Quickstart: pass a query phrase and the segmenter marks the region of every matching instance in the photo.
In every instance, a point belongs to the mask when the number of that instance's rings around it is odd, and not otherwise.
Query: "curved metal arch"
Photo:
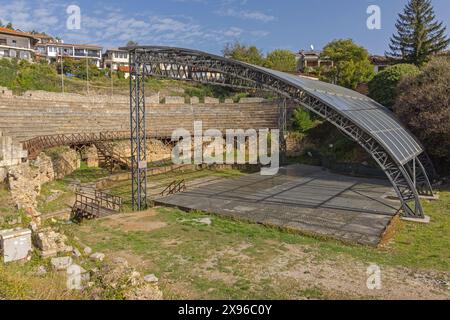
[[[154,46],[150,47],[134,47],[122,48],[129,51],[132,68],[131,72],[134,77],[141,74],[169,79],[191,81],[237,88],[262,90],[274,92],[295,102],[333,124],[346,135],[359,144],[370,154],[385,173],[401,201],[404,215],[409,217],[424,218],[424,213],[420,202],[419,195],[433,196],[433,191],[423,163],[427,158],[419,142],[408,132],[403,127],[387,109],[366,97],[344,88],[323,83],[318,81],[313,83],[317,88],[312,88],[297,81],[296,77],[276,71],[239,62],[215,55],[188,49]],[[355,119],[350,112],[342,112],[342,106],[346,104],[354,104],[362,107],[359,111],[365,111],[364,107],[368,105],[379,114],[380,119],[373,119],[371,124],[367,119]],[[374,123],[387,130],[372,131],[367,126]],[[367,113],[367,117],[372,117],[371,113]],[[389,137],[384,141],[383,136]],[[429,162],[424,165],[429,166]]]

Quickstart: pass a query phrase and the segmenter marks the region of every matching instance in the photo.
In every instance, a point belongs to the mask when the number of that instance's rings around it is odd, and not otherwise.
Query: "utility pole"
[[[62,93],[64,93],[64,74],[63,57],[62,53],[61,51],[60,60],[61,58],[60,64],[61,62],[61,85]]]
[[[113,83],[113,71],[112,64],[110,69],[111,83],[111,96],[112,98],[114,94]]]
[[[87,79],[86,78],[87,91],[88,96],[89,94],[89,59],[87,55],[86,58],[86,73]]]

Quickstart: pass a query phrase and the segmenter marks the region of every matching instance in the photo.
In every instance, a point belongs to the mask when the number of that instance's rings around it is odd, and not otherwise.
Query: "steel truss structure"
[[[132,210],[139,211],[147,209],[147,179],[146,134],[145,90],[145,86],[146,70],[139,54],[135,51],[131,51],[129,55],[130,71],[130,102],[131,154],[131,167],[132,189]]]
[[[434,169],[423,149],[414,137],[408,132],[403,127],[387,109],[364,96],[343,88],[318,81],[302,80],[298,77],[232,60],[223,57],[189,49],[152,46],[148,47],[133,47],[123,48],[130,52],[130,63],[132,67],[131,94],[131,119],[133,155],[135,163],[133,167],[133,199],[138,203],[144,202],[146,186],[145,170],[138,168],[137,163],[146,159],[142,151],[145,147],[142,143],[145,139],[145,132],[142,128],[143,124],[145,106],[143,82],[146,76],[150,76],[237,88],[270,91],[298,104],[333,124],[341,131],[364,148],[374,159],[389,179],[402,204],[404,217],[424,218],[424,213],[420,202],[419,195],[433,196],[433,190],[429,178],[434,176]],[[280,129],[283,129],[285,115],[280,115]]]

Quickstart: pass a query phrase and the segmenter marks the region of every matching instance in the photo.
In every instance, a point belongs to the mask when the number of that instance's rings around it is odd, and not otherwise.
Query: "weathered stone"
[[[41,154],[37,159],[29,164],[25,163],[16,166],[8,167],[8,182],[11,196],[17,207],[21,209],[33,208],[37,207],[37,197],[40,193],[42,185],[53,180],[54,176],[53,166],[51,160],[48,156]]]
[[[47,273],[47,268],[46,270],[45,266],[39,266],[37,271],[36,274],[37,275],[39,276],[44,275]]]
[[[13,141],[12,137],[7,136],[3,136],[3,134],[0,130],[0,167],[13,166],[21,164],[24,161],[22,160],[27,158],[27,151],[23,150],[22,145]],[[0,178],[4,175],[4,171],[0,173]],[[0,179],[0,183],[2,180],[4,179]]]
[[[89,258],[94,261],[98,261],[100,262],[104,260],[105,256],[105,254],[98,252],[96,253],[91,254]]]
[[[82,257],[82,255],[80,251],[76,248],[75,247],[72,251],[72,253],[75,257],[80,258],[78,257]]]
[[[59,253],[65,252],[69,252],[73,250],[72,246],[68,246],[64,243],[67,241],[67,237],[65,235],[58,233],[54,231],[50,228],[46,228],[38,231],[33,234],[33,242],[36,247],[41,251],[41,257],[48,257],[55,256]]]
[[[227,104],[233,104],[234,102],[234,100],[232,99],[227,98],[229,99],[225,99],[224,103]]]
[[[238,101],[241,103],[261,103],[265,101],[265,99],[263,98],[254,97],[250,97],[248,98],[242,98]]]
[[[205,97],[204,99],[204,103],[207,104],[219,104],[220,102],[220,100],[216,98],[209,97]]]
[[[156,283],[160,280],[153,274],[149,274],[144,277],[144,281],[148,283]]]
[[[99,160],[98,151],[96,147],[95,146],[91,146],[91,147],[85,149],[83,155],[83,160],[86,161],[87,166],[90,168],[94,168],[99,166]]]
[[[130,267],[125,259],[121,258],[116,258],[109,262],[103,264],[99,272],[95,274],[95,278],[102,283],[102,288],[95,288],[95,294],[92,298],[96,298],[101,299],[103,292],[113,289],[118,289],[120,288],[124,295],[125,299],[130,300],[160,300],[164,297],[156,282],[146,282],[137,271]]]
[[[184,97],[174,96],[168,96],[166,97],[165,98],[165,103],[168,104],[183,104],[185,103],[185,99]]]
[[[85,247],[84,250],[83,250],[86,255],[90,255],[92,253],[92,249],[89,247]]]
[[[31,231],[28,229],[10,229],[0,231],[0,248],[3,255],[3,259],[5,263],[15,261],[26,259],[28,255],[31,250]]]
[[[80,168],[81,162],[78,154],[74,149],[67,148],[66,150],[60,153],[55,155],[54,159],[52,159],[53,166],[56,179],[61,179],[70,174],[76,170]]]
[[[200,101],[198,97],[191,97],[190,99],[190,103],[193,104],[199,104]]]
[[[52,258],[51,260],[51,264],[54,269],[58,271],[66,270],[68,268],[72,265],[73,261],[71,257],[59,257],[57,258]]]
[[[204,218],[194,219],[194,221],[201,224],[210,225],[212,224],[212,222],[211,218],[206,217]]]

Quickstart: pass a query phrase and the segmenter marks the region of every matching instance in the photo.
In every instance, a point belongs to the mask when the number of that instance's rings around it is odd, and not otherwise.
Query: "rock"
[[[70,257],[60,257],[58,258],[52,258],[51,260],[51,264],[54,269],[58,271],[65,270],[71,266],[73,262],[72,258]]]
[[[82,257],[82,255],[80,251],[76,248],[75,247],[72,251],[72,253],[74,256],[78,258]]]
[[[83,250],[86,255],[90,255],[92,253],[92,249],[89,247],[85,247],[84,250]]]
[[[97,261],[102,262],[104,260],[105,256],[105,254],[98,252],[96,253],[94,253],[90,255],[90,259],[94,261]]]
[[[39,266],[37,272],[35,273],[39,276],[45,275],[47,273],[47,269],[43,266]]]
[[[153,274],[149,274],[144,277],[144,281],[148,283],[156,283],[160,280]]]
[[[29,163],[24,163],[14,166],[8,167],[8,183],[11,195],[12,198],[18,209],[34,208],[37,207],[37,197],[40,193],[42,185],[55,179],[54,172],[52,163],[50,158],[44,154],[42,152],[36,160]]]
[[[146,282],[134,268],[130,267],[127,261],[122,258],[115,258],[110,261],[104,263],[91,281],[102,284],[102,288],[93,288],[95,292],[95,296],[99,298],[103,298],[102,294],[107,294],[112,290],[120,290],[124,297],[129,300],[161,300],[163,295],[156,282]],[[148,280],[154,280],[154,275],[149,275]],[[95,298],[93,294],[92,298]]]
[[[70,174],[79,168],[80,168],[81,161],[78,153],[74,150],[67,147],[64,151],[52,154],[52,161],[55,175],[56,179],[61,179]]]
[[[145,285],[135,288],[126,292],[125,293],[124,295],[126,300],[146,300],[144,301],[153,300],[162,300],[163,298],[163,294],[162,292],[157,285],[153,284],[145,284]]]
[[[130,276],[129,278],[131,286],[138,286],[140,283],[141,274],[140,273],[136,271],[132,271]]]
[[[70,252],[74,249],[70,246],[68,246],[64,243],[67,241],[67,237],[65,235],[58,233],[54,231],[50,228],[47,228],[33,233],[33,243],[41,252],[41,257],[48,257],[55,256],[59,253],[65,252],[64,253]]]
[[[194,219],[194,221],[201,224],[210,225],[212,224],[212,222],[211,218],[205,217],[207,218],[204,218]]]

